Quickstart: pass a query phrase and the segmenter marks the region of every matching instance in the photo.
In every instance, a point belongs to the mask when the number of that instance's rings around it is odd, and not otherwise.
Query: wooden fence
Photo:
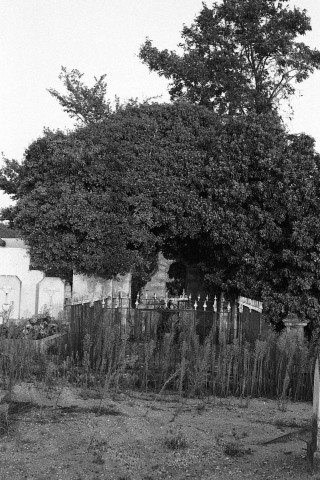
[[[99,374],[109,376],[121,371],[121,379],[130,378],[136,386],[159,390],[172,378],[168,385],[175,390],[193,391],[201,385],[201,392],[208,391],[218,395],[267,396],[308,400],[312,394],[312,379],[313,363],[308,346],[302,338],[288,331],[280,335],[271,332],[271,328],[264,323],[261,312],[245,305],[238,312],[228,305],[205,307],[197,305],[192,310],[187,302],[178,305],[168,304],[140,304],[135,308],[131,308],[129,304],[118,303],[118,307],[107,307],[106,302],[97,301],[89,303],[80,303],[67,306],[70,320],[70,349],[73,356]]]
[[[192,302],[179,302],[179,298],[175,303],[157,303],[152,299],[135,309],[120,299],[117,307],[111,306],[106,306],[106,302],[99,300],[92,302],[70,304],[66,306],[68,317],[70,321],[70,330],[72,341],[72,350],[80,353],[82,349],[82,344],[85,334],[90,335],[91,340],[95,343],[99,343],[99,339],[104,336],[105,329],[111,327],[122,336],[126,335],[129,342],[138,343],[151,340],[157,341],[170,332],[175,332],[178,336],[187,325],[193,327],[201,345],[210,333],[215,344],[223,343],[230,343],[236,338],[252,343],[256,340],[264,338],[270,331],[270,327],[263,319],[261,312],[245,306],[235,312],[234,307],[225,303],[217,308],[214,302],[205,304],[198,302],[197,308],[191,308]]]

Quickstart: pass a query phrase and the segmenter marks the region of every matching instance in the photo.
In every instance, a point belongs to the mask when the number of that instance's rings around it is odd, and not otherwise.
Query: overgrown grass
[[[252,452],[250,448],[246,449],[241,443],[234,441],[232,441],[225,444],[223,450],[226,455],[233,457],[238,457],[242,456],[246,454],[251,454]]]
[[[258,340],[252,345],[237,339],[230,343],[223,342],[217,345],[213,334],[209,334],[203,343],[199,342],[195,322],[185,314],[180,324],[179,333],[173,329],[165,333],[158,339],[153,333],[157,331],[157,316],[153,318],[153,324],[148,336],[144,335],[144,341],[133,342],[127,333],[122,332],[119,326],[119,319],[113,318],[109,322],[102,317],[98,323],[84,331],[80,351],[71,351],[75,344],[72,340],[68,345],[59,345],[53,353],[42,351],[34,341],[25,339],[0,338],[0,378],[1,386],[10,393],[14,384],[18,382],[28,382],[41,383],[49,395],[58,396],[63,386],[72,385],[79,387],[83,397],[91,397],[94,390],[102,402],[108,392],[126,389],[138,389],[150,392],[176,391],[180,397],[196,396],[203,398],[209,395],[219,397],[238,396],[246,407],[251,397],[270,397],[278,399],[280,409],[284,408],[289,400],[308,400],[312,398],[312,386],[314,362],[314,355],[306,342],[293,332],[285,332],[281,334],[272,333],[264,340]]]
[[[5,403],[0,405],[0,436],[5,435],[8,433],[9,429],[9,418],[8,414],[9,410],[9,404]]]
[[[164,439],[164,443],[167,448],[171,450],[178,450],[187,448],[188,444],[187,440],[183,433],[181,431],[181,427],[177,427],[179,428],[170,428],[167,433]]]

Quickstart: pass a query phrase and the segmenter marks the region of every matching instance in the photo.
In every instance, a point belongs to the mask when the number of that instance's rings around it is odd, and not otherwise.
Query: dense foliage
[[[110,116],[107,120],[69,134],[48,132],[30,146],[21,165],[8,161],[0,176],[0,187],[10,189],[18,203],[3,212],[3,217],[11,218],[29,246],[33,265],[44,270],[74,271],[111,277],[130,270],[144,277],[152,265],[156,253],[161,249],[168,257],[195,262],[203,270],[210,288],[223,290],[231,296],[241,294],[261,299],[274,318],[279,318],[289,309],[315,319],[319,312],[320,286],[319,270],[320,252],[319,156],[315,153],[312,139],[305,135],[288,135],[278,117],[273,114],[230,117],[223,119],[206,108],[183,103],[170,105],[153,105],[128,108]]]
[[[253,111],[260,113],[274,109],[281,99],[286,99],[295,92],[294,84],[302,82],[316,69],[320,68],[320,52],[295,39],[311,29],[310,20],[305,11],[294,7],[290,9],[287,2],[276,0],[225,0],[221,2],[214,2],[212,8],[203,5],[203,9],[190,27],[184,26],[182,32],[181,55],[173,51],[164,50],[159,51],[148,38],[140,49],[140,57],[150,70],[158,73],[171,81],[169,92],[173,100],[180,98],[209,107],[220,113],[241,114]]]
[[[207,112],[203,109],[200,114],[193,106],[163,106],[155,105],[150,107],[130,108],[113,115],[107,120],[69,134],[46,132],[45,136],[32,144],[26,152],[24,161],[21,165],[8,161],[1,174],[0,187],[8,190],[18,201],[16,205],[4,211],[3,216],[12,220],[29,246],[33,265],[44,270],[57,269],[64,271],[73,270],[89,274],[93,273],[109,277],[129,271],[133,267],[144,270],[145,261],[150,262],[163,241],[161,232],[171,228],[183,229],[181,225],[176,226],[178,219],[193,204],[188,189],[190,181],[187,174],[199,170],[199,163],[197,145],[201,122],[209,122]],[[180,167],[188,161],[190,172]],[[181,178],[177,179],[181,171]]]
[[[279,319],[291,309],[316,320],[319,313],[319,268],[320,254],[319,191],[320,187],[319,166],[319,155],[314,151],[314,140],[305,135],[288,135],[279,121],[273,115],[247,116],[243,118],[230,118],[222,124],[211,139],[207,139],[204,161],[200,174],[193,187],[199,196],[186,222],[183,235],[172,233],[163,250],[168,254],[190,260],[200,265],[206,275],[207,282],[216,289],[222,289],[231,296],[243,295],[263,300],[265,309],[275,319]]]

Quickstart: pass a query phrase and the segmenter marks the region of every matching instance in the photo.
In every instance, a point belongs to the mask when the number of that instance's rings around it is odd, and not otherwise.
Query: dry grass
[[[178,428],[170,428],[168,431],[166,436],[164,440],[164,443],[167,448],[171,450],[178,450],[187,448],[188,444],[186,437],[185,437],[181,431],[181,428],[177,427]]]
[[[266,341],[256,340],[254,345],[237,340],[229,344],[224,342],[217,345],[211,333],[200,345],[195,323],[190,321],[186,316],[178,334],[173,330],[163,335],[161,339],[149,338],[143,342],[133,343],[120,331],[119,327],[109,323],[94,332],[93,338],[88,332],[83,338],[81,352],[73,353],[69,347],[59,349],[55,355],[39,351],[32,340],[14,339],[0,339],[0,379],[3,388],[10,393],[14,384],[21,381],[31,382],[42,385],[49,395],[59,398],[64,385],[74,385],[81,388],[83,397],[88,398],[92,395],[98,395],[101,400],[112,391],[116,392],[122,389],[135,389],[162,392],[166,390],[179,392],[180,399],[195,396],[203,399],[209,395],[220,397],[237,396],[241,398],[241,406],[248,407],[250,397],[270,397],[278,399],[278,408],[282,411],[286,410],[288,400],[309,400],[312,396],[312,376],[314,360],[307,344],[294,333],[270,334]]]
[[[240,443],[236,441],[232,441],[225,444],[223,450],[225,454],[231,457],[238,457],[242,456],[246,454],[250,454],[252,453],[251,449],[247,449]]]

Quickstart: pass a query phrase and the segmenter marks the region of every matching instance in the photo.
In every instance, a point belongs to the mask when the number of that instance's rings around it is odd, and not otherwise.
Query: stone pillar
[[[283,321],[288,332],[293,331],[297,332],[300,338],[303,339],[304,335],[304,327],[309,323],[306,321],[304,321],[299,318],[297,314],[293,313],[289,313],[285,319]]]
[[[320,386],[319,363],[319,355],[316,361],[314,374],[313,395],[313,413],[312,417],[311,438],[311,442],[307,446],[307,458],[312,472],[313,468],[314,454],[319,450],[320,438]]]

